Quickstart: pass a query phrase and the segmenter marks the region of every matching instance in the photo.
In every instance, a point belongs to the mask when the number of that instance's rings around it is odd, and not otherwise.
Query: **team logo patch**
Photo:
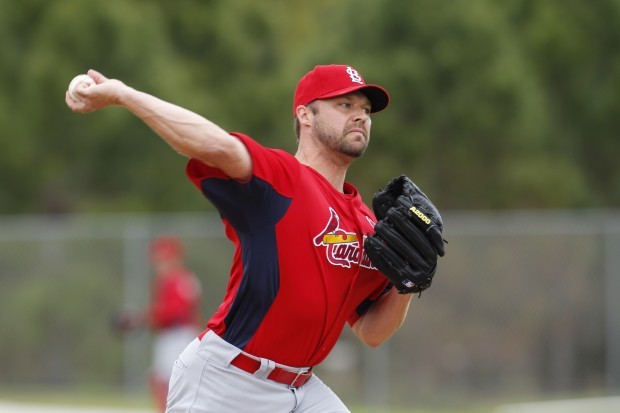
[[[325,247],[328,262],[333,265],[349,268],[353,265],[359,265],[365,268],[373,268],[368,257],[364,253],[360,263],[360,251],[362,251],[363,239],[361,241],[355,232],[348,232],[340,226],[340,219],[336,211],[330,208],[330,217],[326,226],[318,235],[316,235],[313,241],[316,247]]]
[[[361,84],[365,84],[360,74],[356,70],[351,67],[347,67],[346,71],[349,76],[350,77],[352,82]]]
[[[402,283],[405,287],[410,288],[411,288],[415,287],[415,283],[408,279],[406,279],[402,281]]]

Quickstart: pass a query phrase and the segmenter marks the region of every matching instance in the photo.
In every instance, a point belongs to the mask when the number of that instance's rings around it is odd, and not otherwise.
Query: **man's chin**
[[[353,159],[355,159],[361,157],[365,152],[366,148],[365,144],[363,147],[359,148],[355,148],[351,147],[347,148],[343,148],[343,150],[341,150],[341,153]]]

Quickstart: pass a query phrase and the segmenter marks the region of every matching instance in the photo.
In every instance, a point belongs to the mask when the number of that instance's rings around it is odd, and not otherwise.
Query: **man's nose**
[[[370,115],[365,109],[360,109],[356,111],[355,110],[354,119],[356,121],[366,121],[369,119]]]

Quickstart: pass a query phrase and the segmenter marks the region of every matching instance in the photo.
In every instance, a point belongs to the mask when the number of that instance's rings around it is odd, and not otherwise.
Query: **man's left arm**
[[[412,296],[412,294],[399,294],[395,288],[391,288],[388,292],[370,306],[366,312],[353,324],[352,329],[356,336],[364,343],[372,347],[377,347],[390,338],[402,325],[406,317]]]

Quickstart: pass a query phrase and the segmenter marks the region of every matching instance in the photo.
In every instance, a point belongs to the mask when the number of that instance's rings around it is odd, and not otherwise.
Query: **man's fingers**
[[[96,84],[99,84],[104,82],[108,80],[106,77],[99,72],[93,69],[89,69],[88,71],[88,75],[95,80]]]
[[[68,91],[66,91],[65,100],[65,101],[67,105],[72,111],[81,113],[85,113],[91,111],[86,109],[86,105],[84,101],[77,102],[72,99]]]

